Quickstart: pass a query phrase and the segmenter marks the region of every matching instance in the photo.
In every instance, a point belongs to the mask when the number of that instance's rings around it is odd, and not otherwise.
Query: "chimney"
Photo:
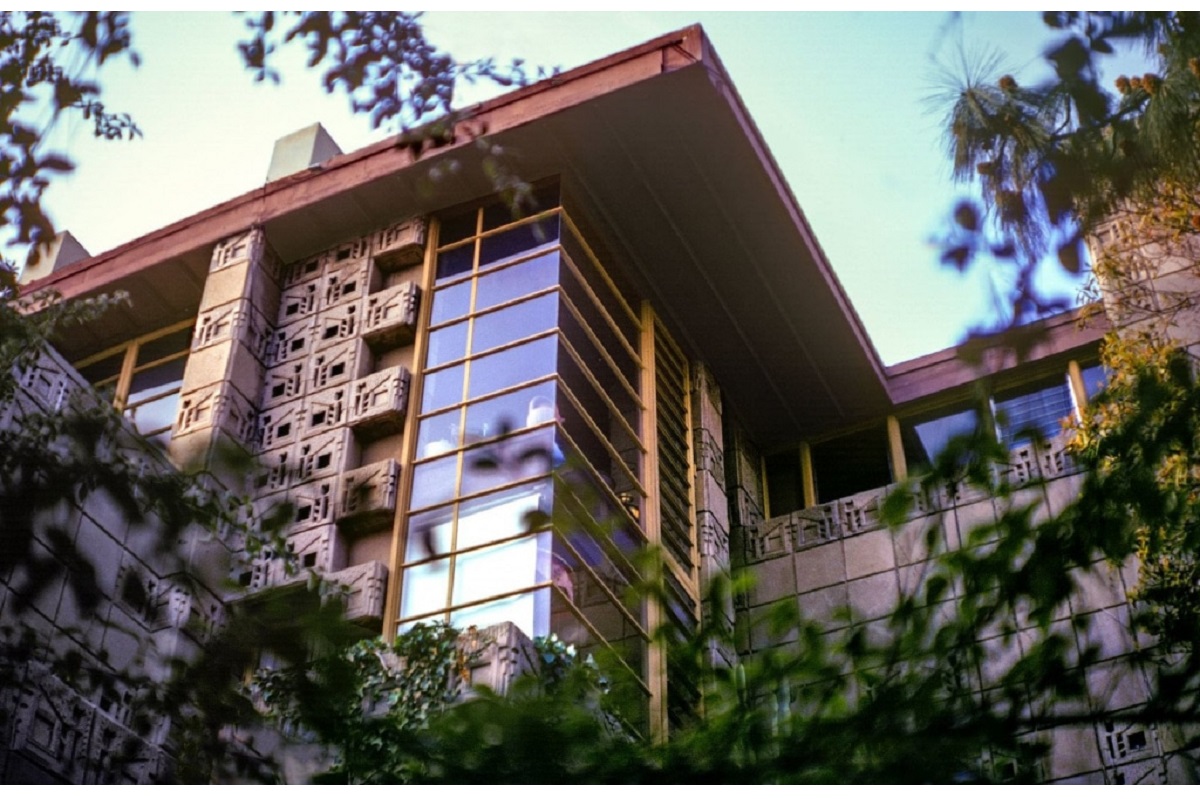
[[[67,266],[91,258],[90,254],[69,231],[63,230],[56,235],[52,242],[42,245],[31,251],[18,279],[18,285],[25,285],[41,279]]]
[[[342,153],[341,149],[325,130],[319,122],[278,139],[275,144],[266,178],[266,183],[306,170]]]

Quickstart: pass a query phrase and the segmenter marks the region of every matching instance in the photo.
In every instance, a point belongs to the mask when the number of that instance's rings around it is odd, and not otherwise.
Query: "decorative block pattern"
[[[341,385],[310,395],[306,403],[304,418],[305,429],[308,434],[321,433],[344,425],[348,417],[350,386]]]
[[[181,394],[176,429],[176,435],[193,433],[206,429],[223,432],[244,444],[250,444],[256,440],[256,412],[252,403],[231,384],[226,382],[207,386]]]
[[[269,369],[265,372],[264,385],[260,406],[263,410],[301,398],[305,388],[306,363],[294,361],[289,363]]]
[[[215,246],[210,261],[210,272],[214,272],[241,261],[253,260],[261,253],[264,243],[261,230],[257,229],[251,229],[224,239]]]
[[[322,262],[318,255],[286,266],[281,271],[281,284],[285,290],[310,280],[316,280],[322,272]]]
[[[351,621],[377,620],[383,617],[388,570],[383,563],[374,560],[325,575],[329,580],[342,586],[345,592],[345,615]]]
[[[410,373],[404,366],[398,366],[362,377],[352,384],[350,392],[351,403],[349,421],[356,430],[374,434],[399,432],[402,428],[409,398]]]
[[[315,571],[325,575],[338,568],[339,545],[337,529],[331,524],[292,534],[287,540],[288,558],[276,557],[269,552],[254,562],[251,572],[250,591],[286,585],[307,580],[307,571]],[[287,560],[292,562],[292,573],[288,573]]]
[[[279,323],[288,323],[308,316],[317,311],[320,295],[319,291],[320,287],[318,281],[308,281],[291,287],[282,293],[278,317]]]
[[[386,459],[342,474],[338,513],[338,521],[342,526],[360,531],[389,525],[395,514],[398,492],[399,467],[395,459]]]
[[[331,432],[305,438],[296,445],[294,451],[294,461],[296,468],[294,484],[310,480],[325,479],[336,476],[345,470],[348,464],[356,462],[358,455],[358,446],[350,429],[338,429]]]
[[[424,256],[427,233],[427,221],[423,218],[415,218],[386,227],[374,235],[373,254],[381,269],[389,271],[420,263]]]
[[[367,298],[362,332],[363,336],[372,347],[386,347],[395,346],[412,339],[416,330],[418,304],[420,295],[420,288],[414,282],[406,282],[371,295]]]
[[[264,411],[259,415],[256,440],[259,446],[265,449],[287,446],[295,442],[305,428],[304,408],[300,404],[293,403]]]
[[[270,334],[269,325],[248,299],[240,298],[200,313],[198,318],[192,344],[192,352],[223,341],[235,340],[258,358],[262,360]]]
[[[277,365],[305,357],[315,347],[317,332],[314,327],[314,317],[307,317],[277,328],[270,337],[266,353],[266,361],[272,365]]]
[[[361,339],[353,339],[321,350],[310,359],[311,365],[309,376],[308,390],[316,391],[338,385],[363,376],[370,364],[370,354]]]
[[[68,366],[56,352],[47,351],[39,354],[34,364],[24,370],[19,379],[19,385],[27,397],[33,400],[40,410],[51,414],[62,409],[70,396],[84,384],[72,368]]]
[[[355,336],[358,331],[361,302],[351,302],[324,309],[315,322],[315,339],[310,348],[314,350],[321,349],[341,343]]]
[[[366,236],[343,243],[324,252],[320,257],[321,266],[326,272],[330,272],[351,261],[366,258],[370,251],[371,237]]]
[[[299,530],[309,526],[325,524],[334,521],[336,493],[336,480],[326,480],[302,484],[293,489],[289,497],[294,506],[294,528]]]
[[[321,307],[327,309],[362,298],[379,287],[379,275],[369,261],[360,260],[351,262],[325,275],[322,282]]]

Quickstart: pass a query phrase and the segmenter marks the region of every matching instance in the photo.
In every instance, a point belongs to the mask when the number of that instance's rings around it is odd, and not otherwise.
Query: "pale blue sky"
[[[570,68],[694,22],[702,23],[801,205],[884,361],[889,364],[957,343],[991,308],[987,271],[964,277],[938,266],[938,250],[929,242],[962,192],[950,184],[939,122],[921,100],[932,92],[935,61],[951,61],[960,43],[991,42],[1008,54],[1009,71],[1025,82],[1044,74],[1040,53],[1045,30],[1037,13],[969,14],[955,19],[946,13],[517,13],[442,12],[426,17],[431,38],[460,59],[488,55],[525,58],[529,63]],[[84,122],[55,132],[50,144],[75,155],[80,169],[51,190],[50,205],[56,224],[70,231],[95,254],[262,184],[275,139],[319,120],[346,152],[381,138],[386,131],[372,131],[366,119],[350,117],[344,98],[324,95],[314,73],[305,72],[299,53],[280,62],[285,79],[280,87],[254,83],[233,50],[242,23],[226,14],[136,14],[135,41],[144,61],[137,72],[119,64],[101,74],[109,109],[131,112],[146,135],[135,142],[95,143]]]

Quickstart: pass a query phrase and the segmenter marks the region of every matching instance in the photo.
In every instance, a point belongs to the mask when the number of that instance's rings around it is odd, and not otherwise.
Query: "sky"
[[[1037,13],[859,12],[621,12],[598,13],[512,13],[436,12],[425,17],[429,39],[461,60],[478,57],[524,58],[528,64],[567,69],[700,21],[781,169],[884,363],[892,363],[956,344],[970,327],[995,317],[995,288],[1004,284],[994,269],[980,269],[964,276],[939,265],[939,250],[932,242],[966,188],[953,186],[940,130],[943,113],[926,99],[937,92],[939,67],[986,46],[1005,54],[1005,71],[1028,83],[1044,77],[1045,30]],[[95,142],[85,121],[57,125],[45,147],[69,152],[78,169],[51,187],[47,195],[51,217],[95,255],[263,184],[274,140],[319,120],[346,153],[395,132],[372,129],[366,117],[350,115],[345,97],[326,94],[298,50],[279,59],[282,85],[256,84],[234,51],[243,23],[227,13],[135,13],[133,41],[143,60],[140,68],[107,63],[99,76],[107,109],[131,113],[144,135],[128,142]],[[479,88],[459,94],[465,103],[498,91]],[[1075,287],[1058,278],[1060,293],[1073,297]]]

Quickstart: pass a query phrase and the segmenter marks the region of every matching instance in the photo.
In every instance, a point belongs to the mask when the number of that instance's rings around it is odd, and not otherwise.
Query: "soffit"
[[[571,197],[582,201],[589,218],[632,270],[634,279],[689,352],[712,368],[729,407],[762,445],[779,445],[886,413],[889,405],[879,361],[784,183],[732,95],[719,85],[726,78],[709,64],[697,63],[564,109],[507,131],[492,141],[504,147],[510,168],[525,181],[561,174]],[[346,236],[348,230],[365,232],[408,214],[456,204],[491,192],[477,145],[468,143],[265,224],[269,240],[285,261],[301,258]]]
[[[293,261],[408,216],[461,203],[495,191],[482,165],[486,148],[463,131],[490,126],[489,144],[502,146],[511,173],[529,181],[559,174],[597,227],[688,352],[710,366],[724,393],[725,408],[739,418],[763,447],[777,446],[887,413],[889,406],[882,366],[797,206],[712,51],[697,29],[686,29],[482,106],[458,125],[458,141],[418,153],[396,138],[270,184],[73,268],[46,283],[75,296],[144,278],[167,298],[150,298],[175,314],[199,296],[192,289],[214,241],[258,224],[283,262]]]
[[[75,361],[110,348],[136,337],[196,316],[208,271],[209,253],[208,248],[189,252],[173,257],[142,271],[122,276],[87,296],[125,294],[128,302],[113,306],[102,315],[68,329],[54,341],[55,346],[68,361]]]

